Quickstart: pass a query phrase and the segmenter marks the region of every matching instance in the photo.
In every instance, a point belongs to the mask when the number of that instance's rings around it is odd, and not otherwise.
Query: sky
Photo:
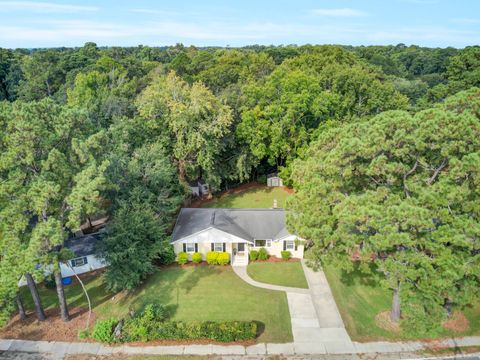
[[[135,46],[140,45],[161,46],[179,44],[200,46],[242,46],[256,44],[266,45],[309,44],[380,45],[403,43],[434,47],[462,47],[480,44],[480,0],[287,0],[222,0],[160,0],[156,1],[140,0],[120,0],[8,1],[0,0],[0,47],[11,48],[23,48],[71,46],[81,46],[86,42],[92,41],[101,46]]]

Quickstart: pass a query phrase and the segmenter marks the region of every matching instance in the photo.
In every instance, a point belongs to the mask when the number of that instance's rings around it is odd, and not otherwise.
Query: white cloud
[[[349,8],[335,8],[331,9],[327,8],[323,8],[319,9],[315,9],[311,12],[316,15],[334,17],[357,17],[368,16],[368,13],[360,10]]]
[[[454,23],[463,24],[476,24],[480,23],[480,19],[472,18],[453,18],[449,20]]]
[[[45,13],[67,13],[88,12],[92,12],[100,10],[98,7],[90,6],[84,6],[68,4],[62,4],[47,2],[21,1],[0,1],[0,12],[19,11],[27,11]]]

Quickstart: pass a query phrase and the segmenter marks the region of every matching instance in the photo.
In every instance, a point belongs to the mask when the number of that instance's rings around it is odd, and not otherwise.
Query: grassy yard
[[[376,323],[375,318],[378,313],[389,310],[391,305],[391,293],[383,289],[377,284],[371,281],[359,273],[345,274],[333,267],[327,267],[324,270],[328,280],[348,332],[353,340],[359,341],[388,340],[396,340],[405,338],[400,334],[390,332],[379,327]],[[463,333],[454,335],[460,336],[480,335],[480,302],[475,305],[465,309],[463,312],[470,324],[470,329]],[[455,334],[446,330],[438,337],[447,337]]]
[[[308,288],[308,286],[301,263],[299,262],[277,262],[273,263],[267,262],[253,262],[248,265],[247,270],[248,275],[253,279],[260,282],[282,286],[302,288]]]
[[[250,286],[235,275],[230,267],[212,267],[203,266],[197,267],[183,268],[175,267],[157,270],[137,291],[130,294],[123,293],[113,296],[105,291],[102,277],[91,278],[86,283],[93,305],[95,312],[99,318],[120,317],[126,315],[129,309],[139,309],[149,303],[159,303],[167,306],[173,319],[180,320],[212,320],[216,321],[229,320],[254,320],[260,322],[264,328],[258,340],[260,342],[288,342],[292,341],[290,318],[286,296],[283,292],[271,291]],[[71,306],[87,307],[86,302],[79,285],[66,286],[66,295]],[[56,307],[56,294],[54,290],[41,288],[40,293],[45,308]],[[27,308],[33,309],[31,299],[26,288],[22,288],[22,292]]]
[[[212,208],[271,208],[275,198],[277,201],[277,206],[281,208],[285,207],[285,200],[290,195],[285,189],[277,187],[268,187],[264,187],[254,188],[214,198],[213,200],[203,204],[203,207]]]

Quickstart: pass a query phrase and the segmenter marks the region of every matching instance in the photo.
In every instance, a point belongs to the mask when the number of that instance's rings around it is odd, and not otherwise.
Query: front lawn
[[[299,262],[251,262],[247,268],[248,275],[253,279],[260,282],[283,286],[301,288],[308,288],[308,286],[301,263]]]
[[[290,317],[285,293],[256,288],[247,284],[236,275],[230,267],[216,267],[200,266],[183,268],[178,267],[164,268],[158,270],[136,291],[132,293],[108,294],[105,290],[102,277],[91,278],[85,282],[91,298],[94,311],[99,318],[113,317],[118,318],[125,316],[129,309],[139,309],[149,303],[159,303],[167,306],[173,319],[189,321],[200,320],[226,321],[231,320],[254,320],[261,323],[260,328],[265,327],[257,341],[261,342],[288,342],[292,341]],[[67,299],[71,306],[88,308],[79,285],[75,284],[65,287]],[[46,309],[56,306],[56,294],[54,289],[40,288],[40,295]],[[27,288],[20,289],[27,309],[33,309],[32,301]]]
[[[393,340],[406,339],[401,333],[395,333],[384,329],[378,326],[375,319],[378,314],[390,309],[392,299],[391,293],[358,272],[347,274],[331,266],[323,269],[326,275],[340,312],[348,332],[353,340],[359,341]],[[480,302],[474,306],[464,309],[463,313],[468,320],[470,325],[470,329],[462,333],[454,333],[446,330],[441,333],[439,337],[461,336],[480,335]]]
[[[277,200],[277,207],[284,208],[286,199],[290,194],[284,188],[261,186],[249,189],[224,195],[219,197],[215,197],[214,199],[203,204],[202,207],[213,208],[271,208],[275,199]]]

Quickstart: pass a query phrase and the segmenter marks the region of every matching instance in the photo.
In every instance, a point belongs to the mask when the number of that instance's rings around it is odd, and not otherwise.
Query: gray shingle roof
[[[95,254],[97,245],[101,240],[103,233],[96,233],[77,237],[73,237],[65,241],[64,246],[70,250],[74,253],[76,257],[81,257]]]
[[[285,213],[284,209],[247,209],[197,208],[182,208],[178,217],[172,236],[172,242],[176,241],[209,228],[215,228],[249,241],[256,239],[277,239],[289,235],[289,233],[286,228]]]

